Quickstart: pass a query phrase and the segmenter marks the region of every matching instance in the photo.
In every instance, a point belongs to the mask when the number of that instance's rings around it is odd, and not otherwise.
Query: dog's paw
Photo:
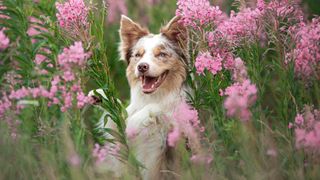
[[[94,96],[89,96],[91,97],[91,101],[93,105],[98,105],[102,103],[102,99],[100,97],[93,95]]]
[[[91,90],[88,94],[88,96],[92,98],[92,104],[97,105],[101,104],[102,102],[102,98],[107,99],[107,98],[103,90],[104,89],[98,89],[94,90]]]
[[[136,129],[134,130],[138,133],[145,128],[149,126],[157,123],[156,121],[157,117],[161,115],[161,109],[155,104],[151,104],[146,106],[145,107],[127,119],[127,128],[130,129]]]
[[[144,114],[137,112],[139,113],[135,113],[133,116],[129,117],[128,116],[127,123],[127,130],[125,131],[129,131],[134,130],[136,133],[135,134],[139,133],[145,126],[143,124],[146,122],[143,122],[148,120],[148,115]]]

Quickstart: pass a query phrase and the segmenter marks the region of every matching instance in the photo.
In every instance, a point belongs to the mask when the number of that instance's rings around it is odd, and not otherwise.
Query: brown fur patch
[[[160,32],[165,36],[180,49],[176,49],[177,53],[184,58],[186,64],[187,62],[188,64],[188,31],[186,27],[185,27],[179,22],[181,18],[178,16],[177,16],[173,18],[165,27],[161,28]]]
[[[159,55],[162,51],[163,50],[166,48],[162,45],[159,45],[159,46],[153,49],[153,53],[155,57],[159,56]]]
[[[141,48],[139,49],[137,55],[138,53],[141,58],[144,54],[145,52],[145,49]]]
[[[181,60],[177,59],[169,59],[167,64],[170,64],[171,67],[165,81],[159,88],[161,88],[161,91],[167,94],[170,92],[180,90],[183,84],[186,79],[187,74],[185,65]]]

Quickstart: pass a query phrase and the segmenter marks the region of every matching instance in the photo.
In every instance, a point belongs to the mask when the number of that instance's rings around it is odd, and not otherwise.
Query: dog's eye
[[[140,55],[142,54],[137,53],[136,55],[135,53],[135,57],[137,57],[137,58],[142,56]]]
[[[168,55],[165,53],[161,52],[159,55],[159,57],[166,57]]]

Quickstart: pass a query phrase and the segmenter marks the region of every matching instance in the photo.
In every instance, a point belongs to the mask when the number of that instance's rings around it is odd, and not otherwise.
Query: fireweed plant
[[[189,74],[187,82],[191,89],[188,99],[189,104],[180,104],[172,116],[173,126],[167,138],[167,144],[181,154],[180,172],[171,172],[181,179],[236,179],[240,178],[253,179],[315,179],[320,176],[319,172],[320,154],[320,85],[320,20],[318,16],[309,17],[298,0],[278,0],[250,2],[234,1],[231,12],[227,13],[207,0],[177,0],[175,14],[181,17],[181,23],[189,29],[190,43],[190,61],[188,65]],[[121,13],[139,16],[143,12],[147,12],[149,17],[140,18],[142,22],[151,24],[151,30],[156,29],[155,24],[161,24],[164,17],[169,20],[168,9],[174,9],[172,1],[160,0],[145,0],[144,3],[121,0],[60,0],[2,0],[0,7],[0,179],[109,179],[113,176],[104,168],[113,164],[108,159],[111,155],[129,166],[123,170],[125,178],[139,178],[139,169],[146,168],[136,160],[127,140],[135,133],[125,128],[127,93],[120,82],[125,82],[124,68],[115,53],[118,40],[114,37],[119,26],[115,25]],[[102,101],[99,108],[95,106],[95,100],[87,96],[89,90],[102,88],[106,96],[101,96],[98,92],[94,92]],[[115,122],[117,129],[108,129],[97,125],[98,119]],[[195,152],[193,146],[201,146],[202,152]],[[112,139],[105,138],[105,132],[114,135]],[[137,10],[135,5],[143,8]]]

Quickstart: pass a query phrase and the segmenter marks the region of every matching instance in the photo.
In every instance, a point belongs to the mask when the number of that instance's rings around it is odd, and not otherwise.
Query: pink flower
[[[296,118],[295,119],[295,123],[298,125],[302,125],[304,123],[304,119],[302,115],[301,114],[297,114]]]
[[[218,6],[211,6],[209,1],[207,0],[178,0],[177,4],[178,8],[177,7],[176,14],[177,16],[181,16],[181,21],[185,26],[189,26],[195,29],[198,29],[202,27],[202,26],[206,26],[210,24],[216,25],[220,23],[226,16],[223,13],[219,8]]]
[[[126,134],[129,139],[130,139],[134,138],[137,134],[137,130],[136,129],[131,127],[127,127],[126,130]]]
[[[36,54],[35,61],[36,65],[40,65],[41,63],[45,62],[46,58],[47,60],[46,56],[45,56],[41,54]]]
[[[75,42],[74,45],[70,46],[69,48],[65,48],[62,53],[58,56],[58,63],[63,69],[67,69],[71,70],[73,66],[78,66],[76,67],[82,68],[85,66],[87,58],[89,57],[89,54],[84,51],[83,47],[81,42]]]
[[[195,141],[197,141],[198,134],[196,133],[201,130],[199,118],[198,120],[198,111],[193,108],[185,102],[181,102],[176,108],[173,113],[172,118],[172,123],[174,127],[173,127],[172,131],[168,133],[167,141],[170,146],[175,146],[177,143],[182,134],[187,138],[191,141],[188,142],[192,144]]]
[[[31,93],[34,98],[36,98],[36,97],[40,96],[41,93],[41,89],[39,88],[35,88],[31,90]]]
[[[60,81],[60,77],[58,76],[54,76],[51,82],[52,86],[58,85]]]
[[[317,73],[317,70],[320,66],[320,48],[319,44],[320,40],[320,17],[318,17],[313,19],[311,23],[308,24],[302,23],[299,26],[295,31],[294,38],[296,42],[296,47],[291,54],[289,54],[288,58],[293,58],[295,65],[295,71],[299,75],[306,78],[310,77],[312,74]]]
[[[261,11],[265,9],[266,5],[265,0],[257,0],[257,8]]]
[[[92,155],[95,159],[96,157],[96,164],[98,164],[108,160],[108,156],[115,156],[115,157],[119,156],[119,153],[121,149],[121,145],[118,143],[114,144],[108,143],[100,147],[100,145],[99,144],[95,144],[95,146],[93,150]]]
[[[206,39],[210,50],[212,55],[215,57],[217,57],[222,58],[223,62],[223,67],[227,69],[233,69],[234,65],[234,56],[232,53],[232,45],[224,36],[224,35],[219,32],[209,32],[207,33],[206,34]]]
[[[237,82],[227,88],[226,87],[225,93],[224,93],[227,97],[224,103],[224,106],[227,110],[227,115],[231,117],[236,117],[241,118],[239,119],[243,121],[247,121],[249,120],[251,116],[251,111],[250,113],[249,107],[255,103],[256,97],[257,89],[255,85],[251,84],[250,80],[244,80],[242,84]]]
[[[68,109],[72,107],[72,94],[69,92],[63,92],[63,95],[62,96],[64,100],[64,104],[61,108],[62,113],[63,112],[66,112]]]
[[[277,0],[272,0],[268,5],[264,5],[265,8],[264,9],[269,12],[272,13],[273,16],[278,19],[287,19],[287,23],[294,23],[301,20],[303,17],[303,13],[302,9],[298,6],[299,2],[296,2],[300,0],[292,0],[294,1],[286,0],[279,1]],[[263,4],[261,3],[257,4],[259,5]]]
[[[69,70],[67,72],[66,70],[63,74],[63,78],[66,82],[75,80],[75,78],[74,73]]]
[[[222,70],[222,59],[219,54],[215,58],[211,56],[209,52],[207,52],[199,54],[197,58],[196,59],[195,65],[198,74],[203,74],[205,69],[209,70],[213,75],[217,74],[218,72]]]
[[[85,29],[87,28],[89,23],[87,22],[89,8],[86,6],[83,0],[67,0],[67,2],[61,3],[56,2],[56,7],[58,11],[56,15],[59,22],[60,27],[70,31],[76,31],[79,29]]]
[[[81,91],[81,89],[80,84],[74,84],[73,86],[72,84],[71,91],[76,92]]]
[[[30,95],[30,93],[29,89],[28,89],[24,87],[22,87],[22,88],[15,91],[11,91],[10,95],[9,96],[10,99],[21,99],[25,97]]]
[[[305,149],[307,153],[309,152],[313,153],[314,152],[319,152],[320,146],[320,111],[316,110],[312,110],[312,108],[307,106],[304,109],[304,113],[302,114],[297,114],[296,118],[295,119],[295,131],[294,129],[295,135],[296,146],[299,150],[300,149],[302,148]]]
[[[230,18],[222,22],[217,28],[215,33],[217,33],[222,34],[227,41],[233,45],[239,45],[240,42],[244,40],[253,40],[259,29],[259,20],[262,16],[262,12],[260,10],[256,9],[253,10],[249,8],[245,9],[242,9],[240,12],[236,13],[233,11],[231,11]]]
[[[0,50],[4,50],[8,47],[10,42],[9,38],[5,35],[4,30],[0,30]]]
[[[95,146],[92,153],[92,156],[96,158],[96,162],[99,163],[103,162],[106,158],[108,151],[107,153],[108,149],[107,151],[106,147],[102,146],[102,148],[99,144],[95,144]]]
[[[52,103],[55,104],[59,104],[60,102],[60,100],[58,98],[54,97],[52,99]]]
[[[197,110],[192,107],[185,102],[183,102],[179,104],[173,114],[173,118],[174,118],[176,122],[186,125],[189,124],[193,126],[198,128],[200,123],[199,119],[198,118],[198,114]]]
[[[174,147],[175,147],[180,138],[180,133],[179,129],[175,127],[168,135],[167,140],[169,146]]]
[[[80,92],[78,92],[77,95],[77,106],[78,108],[82,108],[87,104],[90,102],[90,97],[86,96],[82,91]]]

